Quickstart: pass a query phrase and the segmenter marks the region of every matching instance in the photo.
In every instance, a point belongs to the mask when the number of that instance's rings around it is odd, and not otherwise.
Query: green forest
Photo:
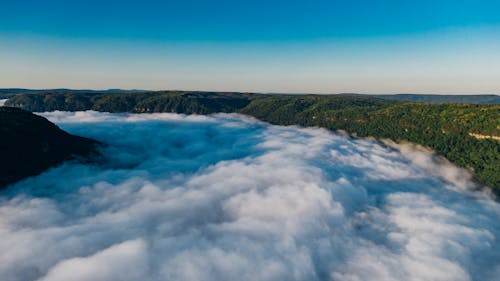
[[[500,136],[500,105],[449,104],[451,103],[434,104],[400,102],[392,103],[371,98],[347,97],[325,97],[311,96],[295,97],[286,96],[265,98],[254,100],[240,112],[274,124],[289,125],[316,126],[336,130],[344,130],[353,136],[391,139],[398,142],[410,142],[419,144],[432,149],[456,164],[471,170],[479,181],[495,189],[500,190],[500,141],[493,139],[478,139],[469,133],[487,136]]]
[[[500,105],[490,104],[444,103],[433,103],[411,102],[383,99],[370,96],[356,95],[272,95],[241,93],[161,91],[157,92],[114,93],[106,94],[91,92],[66,92],[19,94],[6,101],[7,106],[19,107],[31,111],[46,111],[63,110],[70,111],[91,110],[113,112],[170,112],[190,114],[207,114],[219,112],[236,112],[249,115],[273,124],[286,125],[316,126],[336,130],[343,130],[356,137],[374,137],[380,139],[389,139],[399,142],[412,142],[428,147],[458,165],[469,169],[475,176],[476,180],[493,188],[496,192],[500,191],[500,140],[493,138],[500,136]]]

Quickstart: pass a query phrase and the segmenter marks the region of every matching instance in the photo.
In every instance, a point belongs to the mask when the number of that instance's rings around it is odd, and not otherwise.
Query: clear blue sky
[[[21,1],[1,0],[0,5],[0,87],[50,88],[54,87],[95,88],[190,89],[280,92],[321,92],[325,93],[348,92],[381,93],[415,92],[420,93],[500,93],[500,1],[486,0],[419,0],[391,0],[255,1],[93,1]]]

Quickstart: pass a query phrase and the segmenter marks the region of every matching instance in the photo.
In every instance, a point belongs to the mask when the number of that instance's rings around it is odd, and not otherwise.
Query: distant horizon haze
[[[0,92],[9,90],[16,91],[24,91],[22,90],[39,92],[62,91],[73,91],[106,92],[160,92],[164,91],[169,92],[217,92],[258,94],[281,95],[359,95],[377,96],[390,95],[412,95],[427,96],[425,95],[446,96],[500,96],[500,93],[427,93],[393,92],[386,93],[382,92],[378,93],[370,92],[296,92],[267,92],[245,91],[233,90],[223,91],[204,89],[173,89],[165,88],[151,89],[129,88],[69,88],[62,87],[44,88],[34,88],[12,87],[0,87]]]

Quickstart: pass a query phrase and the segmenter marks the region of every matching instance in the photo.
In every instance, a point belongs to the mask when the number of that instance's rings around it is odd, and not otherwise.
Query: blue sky
[[[187,89],[236,91],[333,93],[342,92],[387,93],[411,92],[420,93],[500,93],[500,1],[441,0],[427,1],[391,0],[293,1],[194,1],[19,1],[1,0],[0,8],[0,87],[50,88],[54,87],[93,88]]]

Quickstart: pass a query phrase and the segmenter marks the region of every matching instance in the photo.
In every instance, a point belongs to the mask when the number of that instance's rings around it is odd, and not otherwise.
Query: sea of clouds
[[[409,145],[384,145],[370,140],[354,139],[322,129],[273,126],[239,115],[188,116],[173,114],[115,114],[90,112],[54,112],[41,114],[69,132],[96,139],[109,145],[101,149],[106,161],[95,165],[68,163],[13,185],[0,193],[0,280],[11,281],[187,280],[343,280],[348,281],[381,280],[498,280],[500,273],[500,205],[485,192],[473,191],[469,174],[431,154]]]

